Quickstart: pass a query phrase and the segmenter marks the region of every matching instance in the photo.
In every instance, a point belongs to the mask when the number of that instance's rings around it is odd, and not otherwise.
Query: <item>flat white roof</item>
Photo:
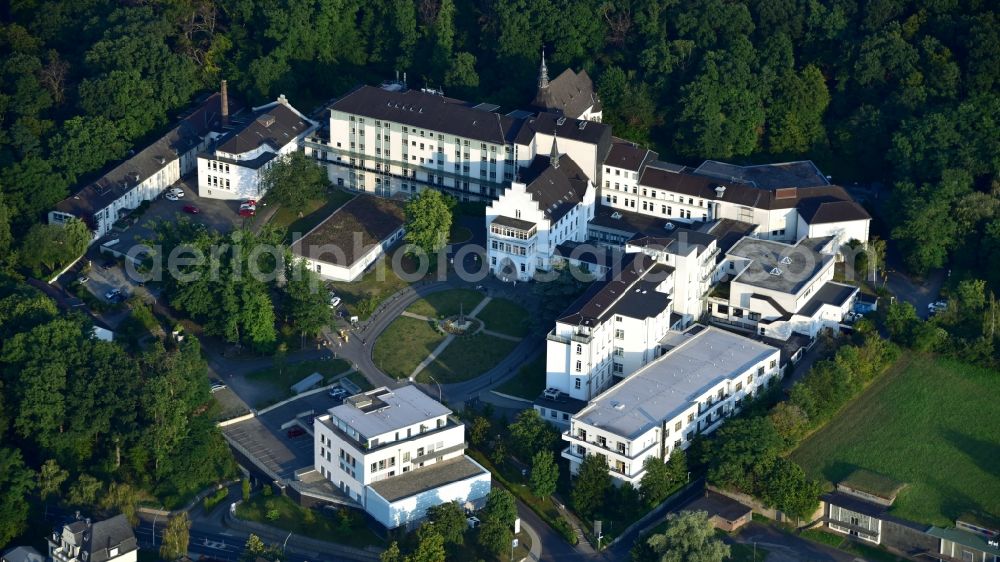
[[[367,438],[372,438],[435,418],[452,413],[450,409],[425,394],[412,384],[392,390],[384,387],[363,393],[372,399],[372,405],[359,408],[349,403],[354,397],[329,410],[330,414],[343,421]]]
[[[739,376],[756,364],[777,353],[778,349],[754,340],[713,327],[704,327],[661,357],[637,371],[591,402],[589,406],[574,416],[574,420],[628,439],[637,438],[652,427],[674,418],[693,404],[695,400],[721,381]]]

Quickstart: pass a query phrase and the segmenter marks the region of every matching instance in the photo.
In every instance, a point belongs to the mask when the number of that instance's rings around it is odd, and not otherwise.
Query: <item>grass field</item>
[[[515,376],[496,388],[498,392],[533,400],[539,396],[545,388],[546,378],[546,356],[542,354],[529,363],[523,366]]]
[[[431,382],[429,375],[442,384],[464,381],[475,377],[487,371],[508,355],[517,346],[517,342],[480,334],[475,336],[457,338],[430,364],[418,375],[417,380],[421,382]]]
[[[346,510],[343,517],[338,511],[331,514],[331,510],[312,510],[300,506],[286,496],[278,496],[266,497],[259,495],[254,497],[248,502],[243,502],[237,507],[236,514],[239,518],[274,526],[296,534],[320,540],[362,548],[369,546],[384,546],[384,542],[368,529],[363,518]],[[278,518],[271,519],[266,516],[272,511]]]
[[[373,351],[373,359],[376,365],[385,373],[396,378],[407,378],[422,360],[442,342],[445,336],[438,332],[425,321],[408,317],[402,316],[392,322],[386,330],[380,335],[375,343]]]
[[[354,282],[336,282],[330,283],[331,290],[341,297],[344,305],[351,315],[356,315],[363,319],[367,319],[376,306],[386,298],[407,286],[408,282],[402,279],[392,271],[391,262],[387,257],[383,257],[378,260],[385,267],[375,266],[358,280]],[[365,310],[364,301],[370,301],[370,310]]]
[[[414,303],[407,308],[408,312],[432,318],[445,317],[459,314],[460,308],[465,314],[469,314],[484,298],[483,293],[469,289],[451,289],[430,294]]]
[[[334,359],[330,360],[312,360],[285,364],[280,370],[274,366],[248,374],[246,379],[270,386],[274,389],[274,398],[279,399],[291,396],[290,386],[300,381],[315,372],[322,374],[327,380],[331,377],[346,371],[352,367],[348,362],[342,359]]]
[[[860,397],[842,410],[836,418],[801,444],[792,454],[792,459],[801,464],[808,474],[832,482],[842,480],[857,468],[864,468],[907,484],[891,510],[894,515],[922,523],[950,527],[956,517],[967,511],[1000,519],[1000,478],[995,474],[1000,456],[1000,411],[995,400],[996,374],[984,369],[941,358],[911,354],[903,357]]]
[[[492,300],[475,316],[486,324],[486,329],[514,337],[524,337],[531,330],[531,317],[524,308],[510,300],[501,298],[497,298]]]

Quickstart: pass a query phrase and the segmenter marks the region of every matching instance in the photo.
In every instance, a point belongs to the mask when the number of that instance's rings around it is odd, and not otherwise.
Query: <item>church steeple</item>
[[[544,51],[544,46],[542,52],[541,63],[539,71],[538,82],[538,89],[544,89],[548,87],[549,83],[547,68],[545,60]]]
[[[557,137],[554,131],[552,145],[550,153],[550,165],[554,168],[559,168],[559,158],[560,154],[557,145]]]

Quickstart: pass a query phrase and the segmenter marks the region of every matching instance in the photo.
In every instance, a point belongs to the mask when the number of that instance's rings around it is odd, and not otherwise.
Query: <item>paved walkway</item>
[[[454,340],[456,336],[450,333],[423,361],[421,361],[410,375],[409,380],[414,383],[416,376],[435,360]],[[486,306],[492,297],[486,296],[468,315],[469,318],[475,318],[478,313]],[[429,321],[429,318],[404,311],[402,315]]]

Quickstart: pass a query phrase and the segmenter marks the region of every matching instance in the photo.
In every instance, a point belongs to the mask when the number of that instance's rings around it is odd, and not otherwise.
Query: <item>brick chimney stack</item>
[[[221,124],[223,128],[227,127],[229,124],[229,115],[228,98],[227,81],[223,79],[221,82]]]

